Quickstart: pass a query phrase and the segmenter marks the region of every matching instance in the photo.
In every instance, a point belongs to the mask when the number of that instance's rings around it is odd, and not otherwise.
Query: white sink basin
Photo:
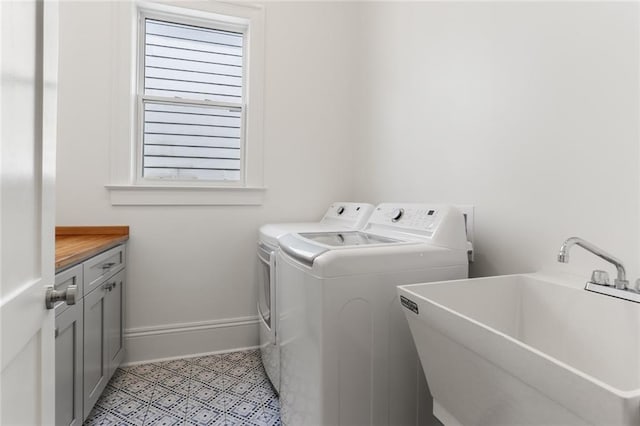
[[[446,425],[610,425],[640,425],[640,304],[621,300],[565,285],[567,280],[535,274],[528,274],[400,286],[397,291],[404,299],[404,309],[434,400],[434,414]]]

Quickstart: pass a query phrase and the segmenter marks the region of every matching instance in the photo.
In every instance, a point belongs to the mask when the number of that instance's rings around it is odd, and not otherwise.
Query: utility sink
[[[398,290],[434,401],[434,415],[446,425],[537,425],[640,425],[640,304],[617,299],[583,290],[584,280],[538,274],[527,274],[399,286]]]

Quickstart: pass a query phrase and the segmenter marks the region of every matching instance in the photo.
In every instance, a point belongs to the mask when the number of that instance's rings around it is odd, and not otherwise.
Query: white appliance
[[[278,341],[276,305],[275,297],[277,293],[276,276],[276,252],[278,248],[278,240],[281,236],[293,232],[337,231],[356,230],[364,227],[374,208],[372,204],[348,202],[337,202],[332,204],[319,222],[267,224],[262,226],[259,231],[258,254],[258,313],[260,320],[260,344],[262,361],[268,376],[275,389],[279,391],[280,374],[279,370],[280,358]]]
[[[423,204],[382,204],[377,207],[361,232],[316,232],[292,234],[281,237],[277,261],[279,328],[281,351],[281,372],[280,395],[282,423],[287,426],[308,425],[406,425],[427,424],[431,418],[430,398],[417,353],[396,292],[396,286],[403,284],[466,278],[468,274],[468,257],[470,246],[466,233],[465,215],[455,207]],[[473,208],[467,208],[466,219],[472,223]]]

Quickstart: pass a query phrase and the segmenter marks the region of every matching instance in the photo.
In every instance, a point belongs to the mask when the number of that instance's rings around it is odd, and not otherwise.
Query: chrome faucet
[[[566,240],[561,247],[557,258],[559,263],[569,263],[569,251],[573,245],[577,245],[597,256],[614,265],[617,270],[617,276],[614,282],[614,288],[621,290],[627,290],[629,282],[626,278],[626,273],[625,268],[620,260],[594,245],[578,237],[571,237]],[[592,283],[600,285],[608,285],[608,278],[605,271],[594,271],[592,277]]]

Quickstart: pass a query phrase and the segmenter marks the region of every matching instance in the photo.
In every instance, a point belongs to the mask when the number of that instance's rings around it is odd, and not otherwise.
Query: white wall
[[[638,274],[639,197],[638,80],[638,7],[637,3],[511,2],[374,3],[363,8],[360,104],[363,108],[357,154],[356,197],[367,200],[438,201],[476,205],[476,261],[470,272],[476,276],[524,272],[557,267],[588,275],[595,266],[606,264],[575,247],[569,266],[558,265],[554,257],[565,238],[577,234],[624,259],[634,280]]]
[[[112,23],[113,2],[62,2],[60,13],[60,80],[57,206],[57,225],[130,224],[126,328],[135,332],[128,342],[129,361],[190,353],[211,351],[257,344],[255,274],[257,229],[262,223],[298,220],[317,220],[332,201],[352,199],[352,156],[350,74],[343,72],[351,59],[348,32],[352,6],[344,4],[269,4],[266,9],[265,182],[268,188],[263,206],[141,207],[111,206],[105,184],[109,183],[109,155],[111,88],[110,43],[122,22]],[[177,323],[201,327],[188,333],[174,333]],[[335,29],[327,35],[327,24]]]
[[[626,262],[634,279],[638,274],[639,201],[638,98],[638,6],[632,3],[474,3],[266,3],[265,204],[255,207],[112,207],[107,194],[111,95],[108,48],[114,30],[109,3],[61,3],[61,51],[57,221],[59,225],[130,224],[129,280],[126,327],[135,331],[128,343],[134,360],[255,344],[254,248],[258,225],[267,222],[317,219],[332,200],[446,202],[476,205],[476,261],[471,271],[475,276],[533,271],[554,266],[587,274],[601,262],[575,248],[571,264],[563,268],[554,258],[564,238],[577,234],[613,252]],[[177,324],[197,325],[204,321],[203,330],[170,334]],[[160,335],[151,338],[149,327],[160,328]]]

